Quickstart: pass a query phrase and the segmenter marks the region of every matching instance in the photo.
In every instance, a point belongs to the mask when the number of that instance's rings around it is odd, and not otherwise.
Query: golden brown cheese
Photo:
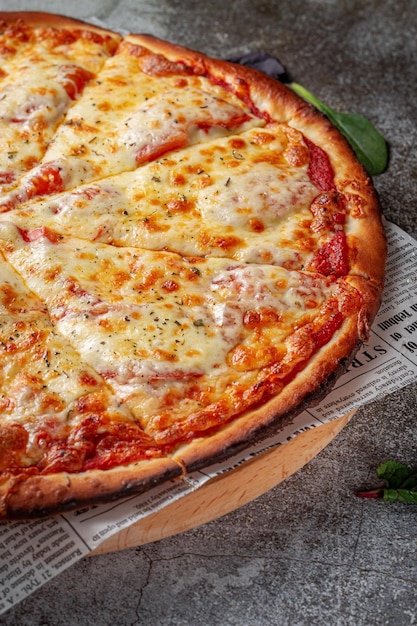
[[[210,141],[204,145],[191,147],[143,166],[134,171],[107,178],[102,181],[80,187],[76,191],[60,194],[49,200],[42,200],[3,216],[27,228],[45,226],[59,233],[121,246],[136,246],[153,250],[167,250],[190,256],[221,256],[252,263],[269,263],[297,270],[305,265],[317,247],[334,232],[334,223],[329,219],[322,227],[310,228],[312,223],[318,223],[319,210],[311,211],[320,192],[308,176],[308,152],[294,164],[294,159],[290,156],[295,148],[304,145],[302,135],[285,125],[277,124]],[[330,215],[329,200],[326,214]]]

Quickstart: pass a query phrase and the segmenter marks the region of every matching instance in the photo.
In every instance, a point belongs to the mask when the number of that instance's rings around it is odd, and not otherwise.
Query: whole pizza
[[[217,60],[149,36],[119,34],[61,16],[30,12],[0,14],[0,304],[0,519],[38,516],[138,493],[218,461],[287,424],[297,413],[323,396],[347,367],[368,332],[380,302],[384,276],[385,241],[375,192],[369,177],[337,130],[324,117],[276,80],[249,68]]]

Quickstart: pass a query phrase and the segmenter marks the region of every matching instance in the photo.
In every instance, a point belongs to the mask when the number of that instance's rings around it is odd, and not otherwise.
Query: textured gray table
[[[374,467],[390,457],[417,466],[416,404],[417,386],[411,386],[361,410],[343,432],[303,470],[259,499],[220,520],[156,544],[80,561],[0,619],[6,625],[185,625],[192,624],[223,625],[383,625],[403,626],[417,623],[417,507],[359,500],[354,494],[357,488],[374,486]],[[264,50],[280,57],[294,79],[339,110],[360,112],[370,118],[387,138],[391,148],[390,170],[375,180],[386,217],[417,238],[417,175],[416,126],[417,4],[416,0],[299,0],[283,1],[216,0],[205,3],[194,0],[70,0],[0,1],[0,10],[40,9],[85,18],[95,15],[112,27],[150,33],[198,49],[215,56],[231,56],[251,50]]]

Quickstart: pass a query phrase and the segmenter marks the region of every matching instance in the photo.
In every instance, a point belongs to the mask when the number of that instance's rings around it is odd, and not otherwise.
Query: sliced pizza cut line
[[[134,427],[134,421],[126,407],[122,407],[105,382],[80,356],[55,329],[41,300],[28,290],[19,275],[4,261],[1,266],[0,309],[0,349],[3,355],[1,373],[1,392],[0,401],[2,417],[2,428],[11,428],[21,432],[26,431],[26,443],[25,452],[21,458],[21,467],[26,466],[31,470],[34,460],[38,471],[50,473],[54,455],[63,469],[65,465],[64,455],[52,452],[68,435],[76,441],[77,435],[73,429],[84,430],[89,426],[91,438],[95,422],[105,433],[105,423],[114,420],[114,429],[118,428],[117,419],[124,428]],[[78,460],[73,454],[71,469],[79,470],[85,466],[86,460],[80,452]],[[5,462],[10,468],[10,456],[12,452],[9,448],[9,457],[1,455],[0,463],[3,470]],[[100,466],[98,458],[94,459],[90,449],[88,464]]]
[[[286,158],[295,166],[308,155],[308,179],[321,193],[328,205],[338,196],[345,198],[345,212],[356,218],[346,225],[346,232],[353,226],[352,237],[353,249],[339,232],[331,241],[321,236],[317,242],[320,249],[325,243],[332,257],[330,264],[318,257],[303,264],[306,246],[314,247],[309,237],[300,239],[298,232],[281,233],[280,247],[270,242],[268,232],[263,233],[264,243],[262,248],[241,243],[240,238],[228,233],[223,237],[208,230],[201,232],[201,241],[197,241],[197,250],[178,250],[186,254],[206,254],[204,248],[239,258],[251,262],[257,254],[256,262],[274,262],[289,267],[295,255],[294,266],[341,275],[346,272],[363,275],[382,282],[381,259],[384,255],[384,246],[376,245],[370,264],[362,244],[378,229],[377,242],[383,240],[372,187],[359,165],[344,172],[343,163],[352,161],[348,147],[324,119],[278,83],[261,74],[255,76],[245,68],[235,67],[148,37],[135,37],[125,40],[100,74],[101,80],[89,89],[71,111],[75,113],[78,107],[81,111],[62,125],[43,163],[32,171],[19,187],[1,200],[3,211],[8,211],[28,199],[54,194],[87,180],[100,179],[114,171],[122,171],[159,157],[165,150],[171,155],[195,141],[208,142],[211,130],[235,132],[234,123],[243,123],[239,132],[244,132],[247,124],[265,124],[274,119],[288,119],[287,134],[294,128],[300,129],[303,141],[291,139]],[[160,249],[164,239],[170,242],[169,221],[161,224],[156,211],[150,211],[151,218],[145,217],[137,230],[140,239],[135,242],[128,239],[128,244]],[[117,105],[117,97],[123,98],[131,76],[138,81],[138,91]],[[286,247],[288,243],[303,250],[283,257],[278,250]],[[249,112],[259,114],[255,103],[261,94],[265,112],[250,120]],[[106,240],[108,225],[101,223],[94,236]],[[263,229],[263,219],[255,218],[249,225],[254,231]],[[112,108],[108,108],[109,96],[106,81],[107,70],[107,82],[113,82]],[[175,208],[187,206],[181,194]],[[117,129],[107,128],[106,114]],[[330,140],[323,143],[323,126]],[[128,149],[120,151],[120,137]],[[116,120],[118,114],[123,128],[119,131]],[[66,145],[68,133],[75,133],[69,140],[70,148]],[[209,91],[200,90],[203,80]],[[137,99],[142,100],[142,108],[137,109]],[[233,177],[227,176],[225,186],[229,185]],[[333,227],[343,230],[341,221]],[[239,160],[240,151],[236,149],[234,153]],[[120,55],[125,63],[117,62]],[[250,108],[242,108],[242,101]],[[98,154],[98,162],[91,157]],[[300,136],[295,129],[292,134]],[[151,86],[145,87],[151,79]]]
[[[134,171],[108,178],[94,184],[80,186],[74,191],[56,195],[49,199],[27,204],[3,217],[25,228],[35,229],[44,226],[59,233],[120,246],[134,246],[157,250],[167,250],[189,256],[225,256],[246,262],[264,262],[299,268],[317,245],[309,225],[313,217],[309,207],[319,192],[307,175],[307,151],[302,154],[302,135],[278,124],[266,129],[251,129],[239,135],[215,140],[183,150],[180,154],[171,155]],[[329,216],[316,238],[321,240],[335,231]],[[338,219],[342,225],[342,207]]]
[[[267,122],[279,121],[302,133],[310,148],[310,175],[324,194],[335,190],[345,197],[348,205],[346,209],[356,220],[346,227],[346,234],[352,235],[352,244],[350,272],[375,282],[381,291],[383,285],[386,250],[386,243],[380,217],[379,203],[371,180],[356,158],[347,142],[329,120],[283,85],[265,74],[244,66],[239,66],[208,57],[201,53],[159,39],[150,35],[132,35],[126,38],[173,62],[194,69],[196,74],[207,76],[214,82],[225,85],[243,101],[247,102],[253,114],[258,115]]]

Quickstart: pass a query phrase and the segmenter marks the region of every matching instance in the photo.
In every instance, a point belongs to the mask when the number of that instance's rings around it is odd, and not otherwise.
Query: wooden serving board
[[[352,411],[344,416],[316,428],[303,432],[283,445],[268,451],[246,462],[237,468],[211,480],[195,491],[175,501],[104,541],[91,555],[101,554],[146,544],[180,533],[218,518],[246,504],[269,490],[297,471],[317,455],[343,428],[349,421],[356,411]]]

